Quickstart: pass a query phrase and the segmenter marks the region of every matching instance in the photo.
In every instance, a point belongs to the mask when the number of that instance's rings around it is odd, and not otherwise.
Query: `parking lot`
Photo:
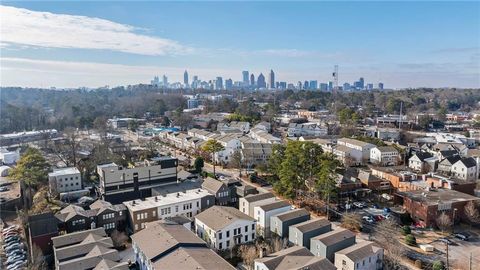
[[[480,269],[480,236],[477,232],[472,230],[468,230],[468,234],[472,237],[468,241],[464,241],[451,236],[444,237],[450,241],[450,244],[448,245],[449,259],[451,264],[459,269],[468,269],[468,265],[470,260],[472,260],[472,269]],[[442,241],[437,239],[430,244],[434,246],[435,250],[440,253],[444,256],[446,256],[446,252],[447,244]]]
[[[9,226],[2,227],[2,245],[0,253],[2,266],[2,269],[12,270],[15,269],[22,269],[27,267],[27,258],[28,256],[25,243],[24,242],[22,230],[20,226],[16,225]]]

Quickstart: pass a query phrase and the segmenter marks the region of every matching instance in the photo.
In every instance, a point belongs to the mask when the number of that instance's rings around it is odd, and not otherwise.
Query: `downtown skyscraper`
[[[249,84],[249,71],[242,71],[243,83],[246,86],[250,85]]]
[[[260,73],[257,79],[257,87],[260,88],[266,88],[266,83],[264,75],[261,73]]]
[[[269,86],[271,89],[275,88],[275,74],[273,70],[271,70],[269,76]]]
[[[189,78],[187,70],[185,70],[184,75],[184,84],[185,86],[189,86]]]

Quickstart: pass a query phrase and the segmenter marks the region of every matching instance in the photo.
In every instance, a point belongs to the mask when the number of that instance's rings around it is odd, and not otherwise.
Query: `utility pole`
[[[446,243],[446,270],[449,270],[449,245],[450,244]]]
[[[469,270],[472,270],[472,252],[470,252],[469,263]]]
[[[399,130],[401,130],[402,116],[403,104],[403,100],[400,105],[400,109],[399,122]]]

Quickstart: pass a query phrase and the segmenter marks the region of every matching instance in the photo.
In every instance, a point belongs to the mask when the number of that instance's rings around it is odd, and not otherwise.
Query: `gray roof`
[[[311,240],[314,240],[322,242],[325,246],[330,246],[337,243],[349,238],[355,238],[355,234],[349,230],[343,228],[339,228],[334,230],[317,236],[312,238]]]
[[[210,177],[207,177],[203,182],[201,187],[207,190],[216,194],[220,190],[225,186],[222,182]]]
[[[395,147],[389,146],[378,146],[377,149],[381,152],[398,152],[397,149],[393,148]]]
[[[468,168],[475,167],[477,165],[475,159],[471,157],[465,157],[467,158],[462,158],[460,161]]]
[[[330,226],[331,226],[331,223],[325,218],[319,218],[317,219],[309,220],[304,222],[293,225],[291,227],[298,229],[299,231],[303,233],[311,231],[316,229],[319,228]]]
[[[250,203],[267,199],[276,197],[271,193],[269,192],[265,193],[262,193],[253,195],[249,195],[244,198],[246,201]]]
[[[425,159],[433,157],[433,155],[431,153],[427,152],[416,152],[415,155],[416,156],[422,161],[426,160]]]
[[[146,224],[146,228],[132,235],[132,240],[152,264],[155,269],[170,269],[174,270],[181,269],[211,269],[215,270],[226,269],[235,269],[227,262],[213,251],[207,247],[206,243],[192,232],[181,225],[163,221],[154,221]]]
[[[245,214],[236,208],[223,206],[214,206],[209,208],[195,216],[195,219],[200,221],[213,230],[217,231],[222,229],[236,221],[240,220],[255,221],[255,219]]]
[[[309,255],[306,256],[285,256],[278,266],[274,270],[338,270],[328,259]]]
[[[365,258],[375,255],[378,250],[381,250],[381,248],[374,245],[373,242],[365,241],[363,241],[349,247],[345,249],[338,251],[337,250],[337,254],[342,254],[349,258],[350,259],[355,262],[362,260]]]
[[[286,201],[277,201],[272,203],[264,204],[257,207],[259,207],[266,212],[274,210],[279,208],[283,208],[288,206],[292,206]]]
[[[280,221],[284,222],[290,220],[295,219],[299,217],[306,216],[310,216],[309,212],[303,208],[299,208],[301,209],[295,209],[282,213],[272,216],[278,218]]]
[[[28,217],[28,227],[30,231],[30,236],[33,237],[50,234],[58,234],[58,227],[57,220],[52,212],[49,212],[40,214],[34,215],[32,215]]]
[[[268,269],[277,269],[280,265],[285,257],[288,256],[313,256],[312,254],[307,248],[298,246],[295,246],[288,248],[269,255],[265,257],[254,260],[257,262],[263,263]]]

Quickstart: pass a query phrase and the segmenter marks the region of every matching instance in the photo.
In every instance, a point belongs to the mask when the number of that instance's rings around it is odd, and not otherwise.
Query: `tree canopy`
[[[24,181],[25,185],[31,187],[35,187],[40,184],[45,184],[47,181],[48,173],[50,166],[46,161],[42,155],[37,149],[33,148],[28,148],[18,161],[16,166],[11,170],[10,174],[10,178],[19,181]]]

